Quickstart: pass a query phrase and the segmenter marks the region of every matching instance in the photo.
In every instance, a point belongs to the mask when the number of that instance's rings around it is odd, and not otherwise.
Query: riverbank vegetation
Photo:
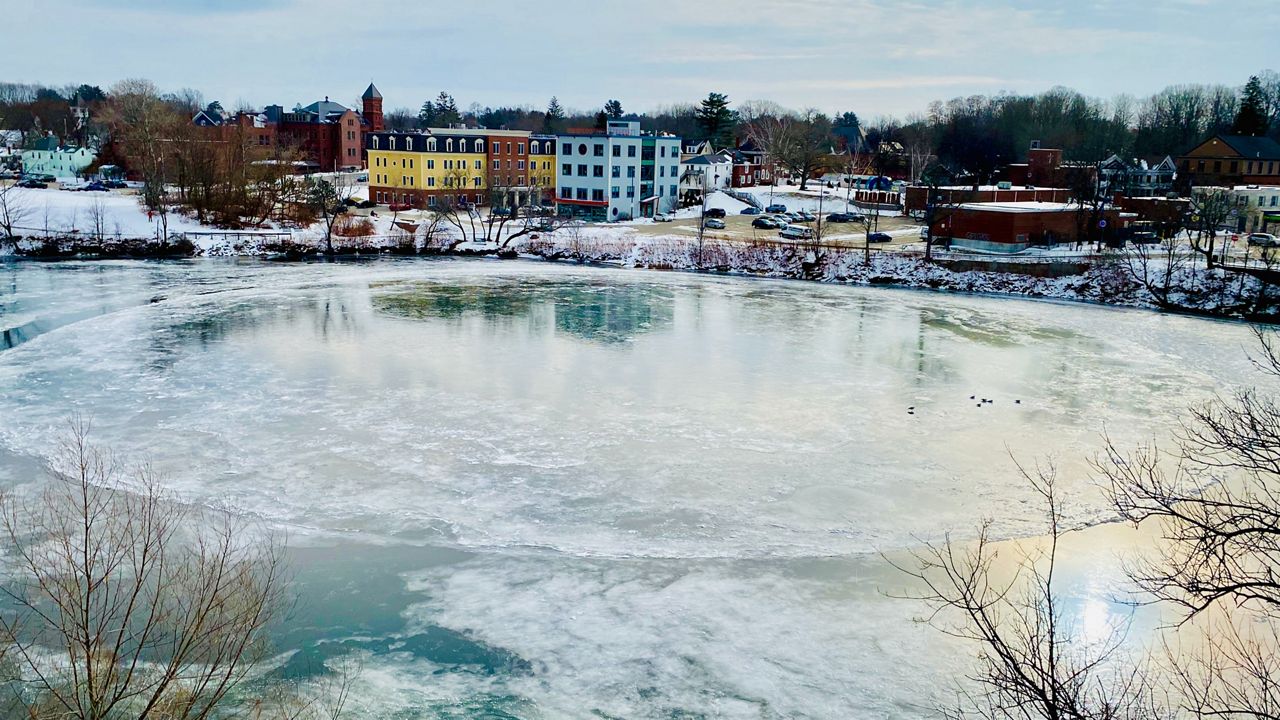
[[[271,657],[270,629],[283,618],[292,601],[280,541],[263,527],[245,520],[231,508],[203,508],[188,504],[164,489],[161,479],[146,465],[130,466],[90,444],[88,423],[75,422],[52,465],[51,476],[40,490],[9,489],[0,498],[0,537],[8,567],[0,583],[0,682],[6,690],[0,698],[0,715],[38,720],[73,718],[79,720],[213,720],[237,708],[260,720],[336,720],[341,714],[347,686],[343,681],[324,698],[307,698],[261,679],[262,667]]]

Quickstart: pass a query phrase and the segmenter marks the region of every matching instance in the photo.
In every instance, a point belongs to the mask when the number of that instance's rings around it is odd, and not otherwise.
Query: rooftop
[[[1037,202],[1003,202],[981,203],[967,203],[959,205],[960,209],[990,212],[1009,213],[1065,212],[1072,212],[1078,209],[1077,205],[1069,203]]]

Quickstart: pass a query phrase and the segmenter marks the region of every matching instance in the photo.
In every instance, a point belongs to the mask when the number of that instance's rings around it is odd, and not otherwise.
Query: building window
[[[379,150],[379,139],[376,135],[371,137],[371,143],[374,150]]]
[[[566,156],[571,155],[572,151],[572,147],[570,143],[562,143],[562,147],[561,154],[566,155]]]
[[[588,177],[588,166],[585,164],[578,164],[578,175],[581,177]]]
[[[426,146],[428,152],[435,152],[437,148],[436,138],[432,137],[433,138],[428,138]]]
[[[562,165],[561,174],[570,178],[573,174],[571,164],[566,163]]]
[[[411,151],[413,150],[413,142],[412,138],[407,138],[406,141],[406,150]]]
[[[587,188],[576,188],[576,198],[579,200],[587,200]]]
[[[500,160],[494,159],[492,162],[492,169],[496,170],[500,169]]]
[[[614,165],[611,169],[611,177],[615,178],[619,178],[621,175],[621,166]]]
[[[677,186],[673,184],[668,187],[670,188],[669,195],[674,198],[677,194]]]
[[[427,162],[427,169],[434,169],[434,159],[428,159]]]
[[[598,202],[604,201],[604,191],[601,189],[592,189],[592,200]]]
[[[600,165],[593,165],[593,177],[604,177],[604,166]]]
[[[560,197],[564,199],[572,199],[572,189],[568,187],[560,187]]]
[[[446,152],[453,153],[453,139],[446,139]]]
[[[525,168],[525,162],[524,160],[521,160],[517,161],[517,169],[520,170],[524,170]]]
[[[616,199],[621,197],[621,190],[620,186],[611,186],[611,197]]]
[[[596,143],[593,150],[594,156],[599,157],[604,157],[604,145],[600,143]]]
[[[627,198],[635,198],[635,187],[632,185],[627,187]]]
[[[429,176],[427,179],[427,186],[430,187],[434,187],[436,178],[433,176]]]
[[[628,145],[628,157],[632,158],[636,157],[636,147],[633,145]]]
[[[523,186],[525,184],[523,175],[517,177],[517,183],[519,186]]]
[[[612,145],[612,157],[621,157],[621,145]]]
[[[432,195],[427,198],[428,206],[434,208],[436,205],[436,196]]]
[[[517,144],[517,148],[518,148],[517,152],[522,155],[525,154],[525,144],[522,142]]]
[[[635,167],[630,165],[627,169],[627,178],[635,178]]]

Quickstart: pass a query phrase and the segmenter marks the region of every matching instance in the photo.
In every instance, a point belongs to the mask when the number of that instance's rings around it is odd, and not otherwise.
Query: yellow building
[[[430,129],[425,131],[408,133],[388,132],[366,133],[366,145],[369,161],[369,198],[380,204],[397,204],[415,207],[435,207],[447,202],[454,205],[487,204],[489,188],[487,167],[491,150],[490,140],[485,131],[444,129]]]

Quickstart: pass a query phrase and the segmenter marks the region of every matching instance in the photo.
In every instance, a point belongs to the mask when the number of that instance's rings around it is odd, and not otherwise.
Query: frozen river
[[[31,482],[70,415],[91,417],[96,441],[126,455],[150,458],[180,493],[196,501],[225,502],[288,530],[303,600],[279,644],[292,655],[283,671],[303,676],[345,651],[366,657],[355,703],[371,717],[920,717],[971,656],[909,621],[919,608],[882,594],[900,583],[880,558],[951,529],[962,535],[989,516],[1004,537],[1039,533],[1033,502],[1009,460],[1054,456],[1065,476],[1072,518],[1089,523],[1106,517],[1084,462],[1104,429],[1121,442],[1168,436],[1183,407],[1249,375],[1247,327],[1143,312],[1005,299],[489,261],[392,261],[342,265],[292,265],[204,261],[187,263],[0,263],[0,483]],[[1070,581],[1081,613],[1105,609],[1114,558],[1101,550]]]

